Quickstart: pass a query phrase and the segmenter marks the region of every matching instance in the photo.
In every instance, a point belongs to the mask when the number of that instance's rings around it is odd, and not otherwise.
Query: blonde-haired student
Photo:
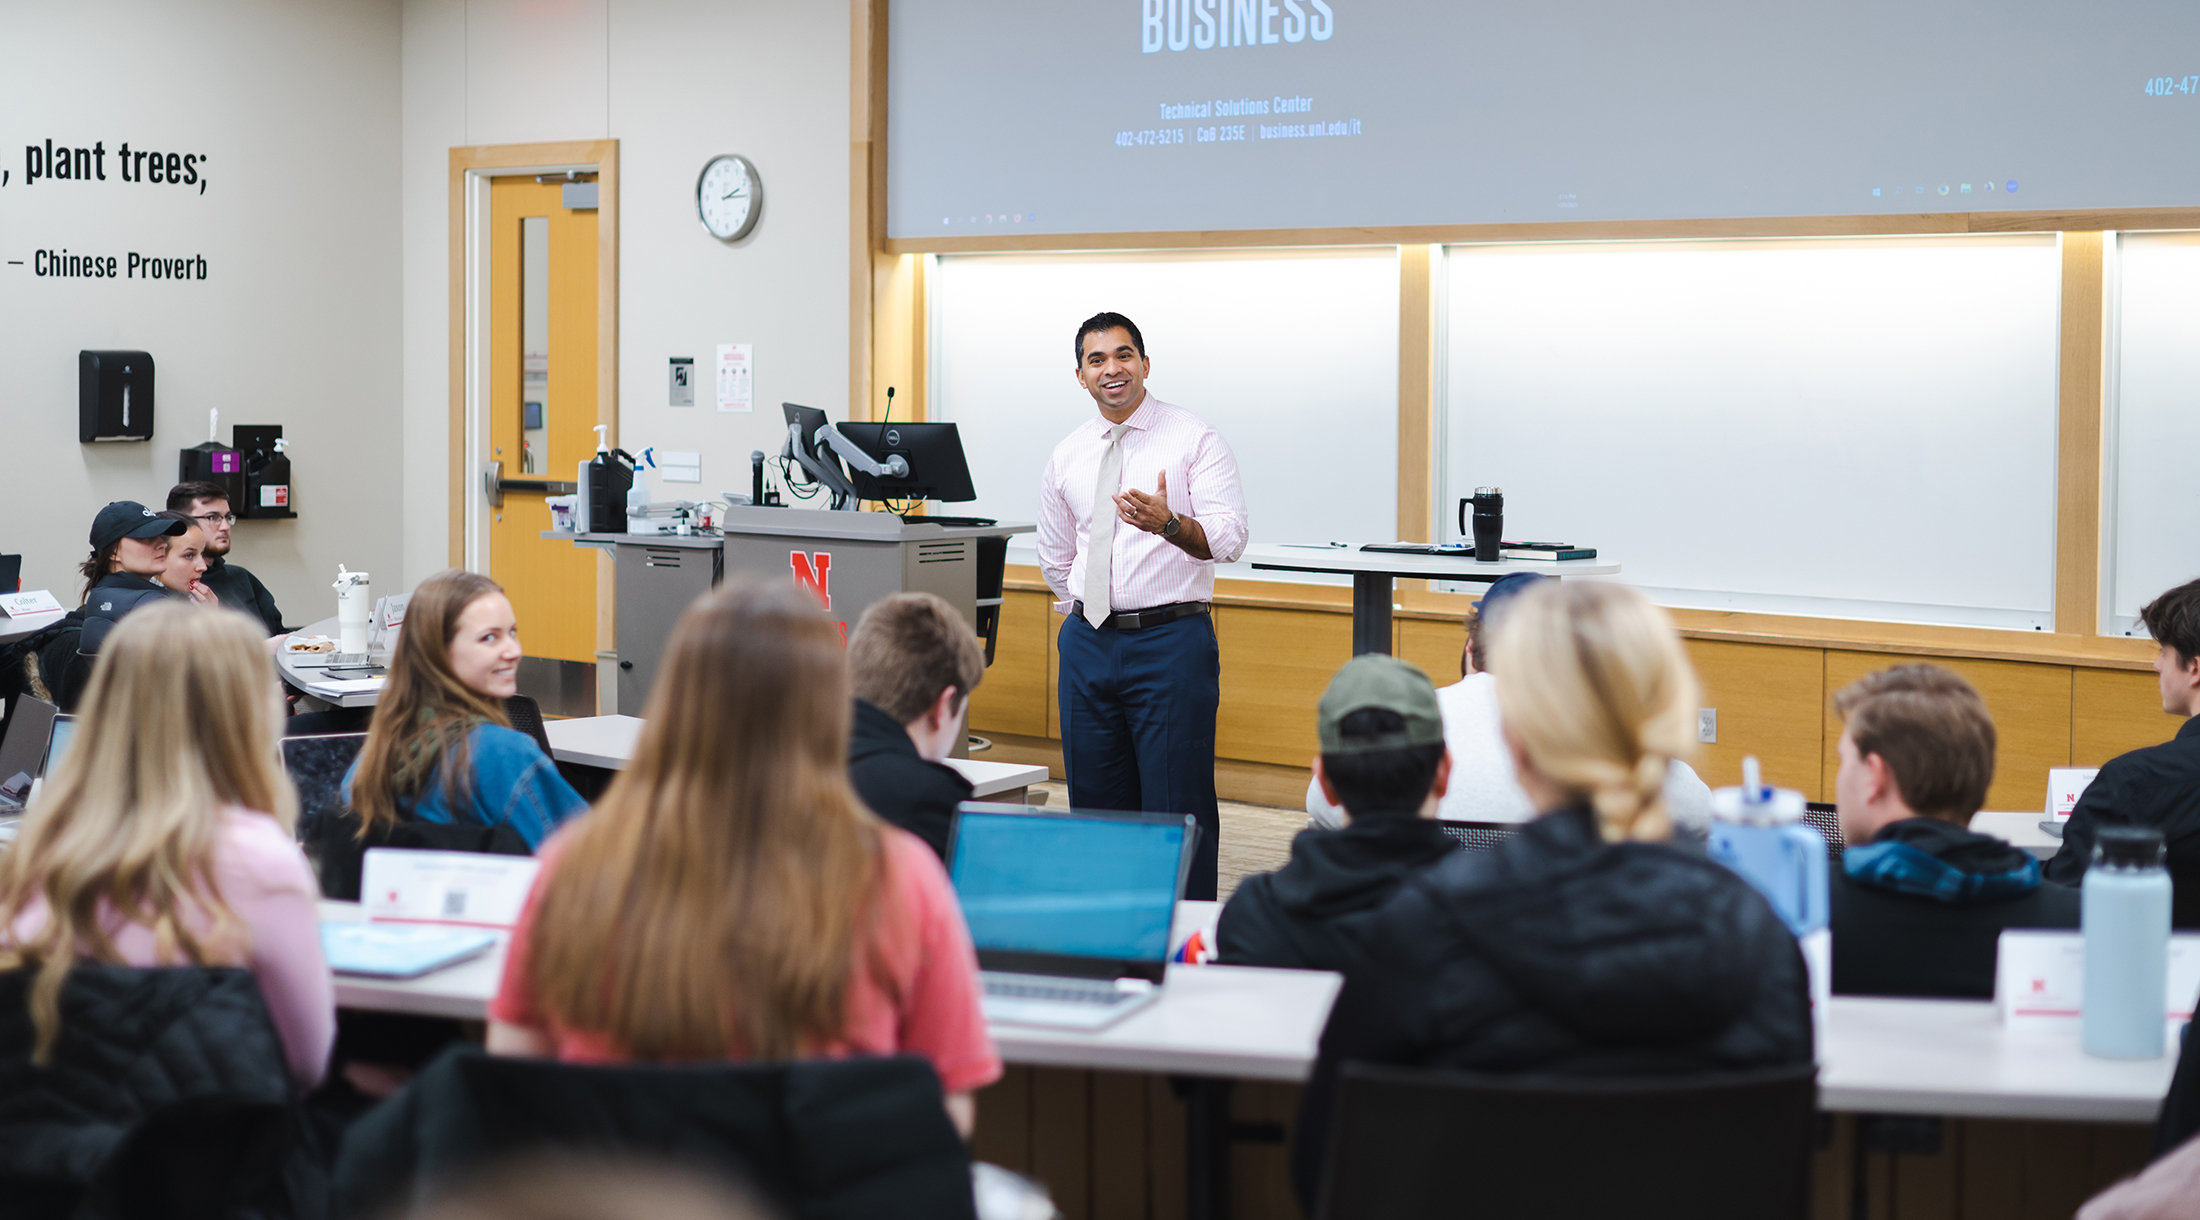
[[[846,770],[851,694],[839,633],[808,594],[785,582],[735,580],[692,604],[671,635],[635,756],[594,810],[553,838],[511,946],[487,1041],[492,1052],[591,1062],[919,1054],[932,1061],[952,1117],[967,1138],[974,1120],[973,1091],[1000,1077],[1001,1064],[982,1017],[975,953],[943,865],[922,840],[880,821],[855,796]]]
[[[284,703],[259,625],[241,614],[164,600],[133,613],[108,635],[86,690],[72,747],[28,812],[15,845],[0,855],[0,969],[32,969],[31,1010],[39,1058],[49,1054],[61,1032],[59,997],[77,960],[129,966],[242,966],[254,973],[283,1046],[291,1079],[302,1091],[320,1080],[334,1034],[334,991],[319,943],[316,880],[292,835],[297,800],[277,754]]]
[[[1678,1074],[1810,1063],[1813,1049],[1804,963],[1790,933],[1754,888],[1701,853],[1672,845],[1663,791],[1670,761],[1690,751],[1698,687],[1676,631],[1663,611],[1621,585],[1546,580],[1518,596],[1491,639],[1502,729],[1519,780],[1538,816],[1492,850],[1459,853],[1408,880],[1384,906],[1359,918],[1351,929],[1362,950],[1329,1021],[1306,1097],[1294,1167],[1303,1194],[1313,1192],[1338,1065],[1353,1060],[1498,1073]]]

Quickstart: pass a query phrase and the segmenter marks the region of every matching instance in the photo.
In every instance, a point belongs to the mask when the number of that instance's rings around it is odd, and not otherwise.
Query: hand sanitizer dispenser
[[[633,458],[623,451],[609,448],[607,438],[607,425],[595,425],[599,444],[594,459],[580,463],[577,481],[584,497],[580,504],[580,530],[589,533],[625,533],[627,529],[627,495],[634,483]]]
[[[1738,788],[1721,788],[1712,794],[1707,854],[1740,875],[1762,894],[1799,939],[1828,925],[1828,853],[1824,837],[1801,820],[1806,802],[1801,792],[1762,785],[1758,759],[1753,756],[1744,759],[1744,784]]]

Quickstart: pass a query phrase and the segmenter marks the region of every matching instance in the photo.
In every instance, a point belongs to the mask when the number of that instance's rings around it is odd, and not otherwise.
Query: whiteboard
[[[1125,314],[1141,327],[1151,362],[1148,391],[1215,424],[1236,455],[1255,542],[1390,539],[1396,532],[1399,256],[1394,246],[1336,251],[940,256],[928,279],[931,328],[929,418],[958,423],[979,500],[944,510],[1026,522],[1036,518],[1041,474],[1054,447],[1097,408],[1075,377],[1075,332],[1081,321],[1105,309]],[[1349,584],[1349,580],[1254,572],[1242,562],[1217,571],[1230,578]],[[1036,563],[1033,540],[1026,534],[1011,541],[1010,563]]]
[[[1507,538],[1591,545],[1624,566],[1623,578],[1667,606],[2052,631],[2056,461],[2059,252],[2054,235],[1985,237],[1464,246],[1446,250],[1440,522],[1443,538],[1456,535],[1456,498],[1483,484],[1504,488]]]
[[[2194,477],[2194,457],[2200,454],[2200,233],[2121,234],[2118,241],[2104,508],[2104,633],[2145,637],[2137,609],[2164,591],[2200,576],[2200,481]]]

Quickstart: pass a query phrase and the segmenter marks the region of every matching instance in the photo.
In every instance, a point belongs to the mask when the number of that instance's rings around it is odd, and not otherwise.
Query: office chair
[[[1439,820],[1438,824],[1456,843],[1461,850],[1472,851],[1488,850],[1519,831],[1518,824]]]
[[[425,1185],[514,1156],[543,1151],[666,1159],[740,1180],[779,1206],[781,1214],[813,1220],[870,1220],[891,1215],[975,1220],[968,1152],[947,1117],[938,1079],[928,1061],[919,1056],[638,1066],[583,1065],[495,1056],[466,1045],[444,1053],[402,1092],[348,1130],[335,1170],[335,1214],[359,1217],[409,1203]]]
[[[1819,831],[1826,840],[1829,860],[1832,867],[1838,868],[1845,854],[1845,838],[1839,823],[1836,804],[1812,802],[1806,804],[1803,818],[1806,823]]]
[[[512,728],[532,736],[546,756],[554,757],[537,701],[529,696],[516,694],[504,700],[504,707]]]
[[[1319,1220],[1380,1216],[1390,1220],[1469,1216],[1484,1219],[1602,1216],[1699,1220],[1798,1220],[1808,1214],[1810,1166],[1815,1124],[1815,1067],[1807,1064],[1760,1071],[1668,1077],[1531,1077],[1476,1074],[1347,1062],[1342,1066],[1314,1216]]]
[[[1004,537],[981,537],[976,539],[976,633],[985,643],[985,663],[989,668],[994,662],[1001,615],[1005,576],[1005,562],[1008,539]]]

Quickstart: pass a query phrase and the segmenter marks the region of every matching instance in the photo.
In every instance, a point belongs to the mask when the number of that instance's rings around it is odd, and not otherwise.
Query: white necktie
[[[1101,459],[1086,541],[1086,573],[1083,606],[1084,617],[1097,629],[1110,614],[1112,542],[1118,514],[1112,499],[1119,489],[1122,454],[1120,440],[1128,424],[1117,424],[1110,427],[1108,444]]]

